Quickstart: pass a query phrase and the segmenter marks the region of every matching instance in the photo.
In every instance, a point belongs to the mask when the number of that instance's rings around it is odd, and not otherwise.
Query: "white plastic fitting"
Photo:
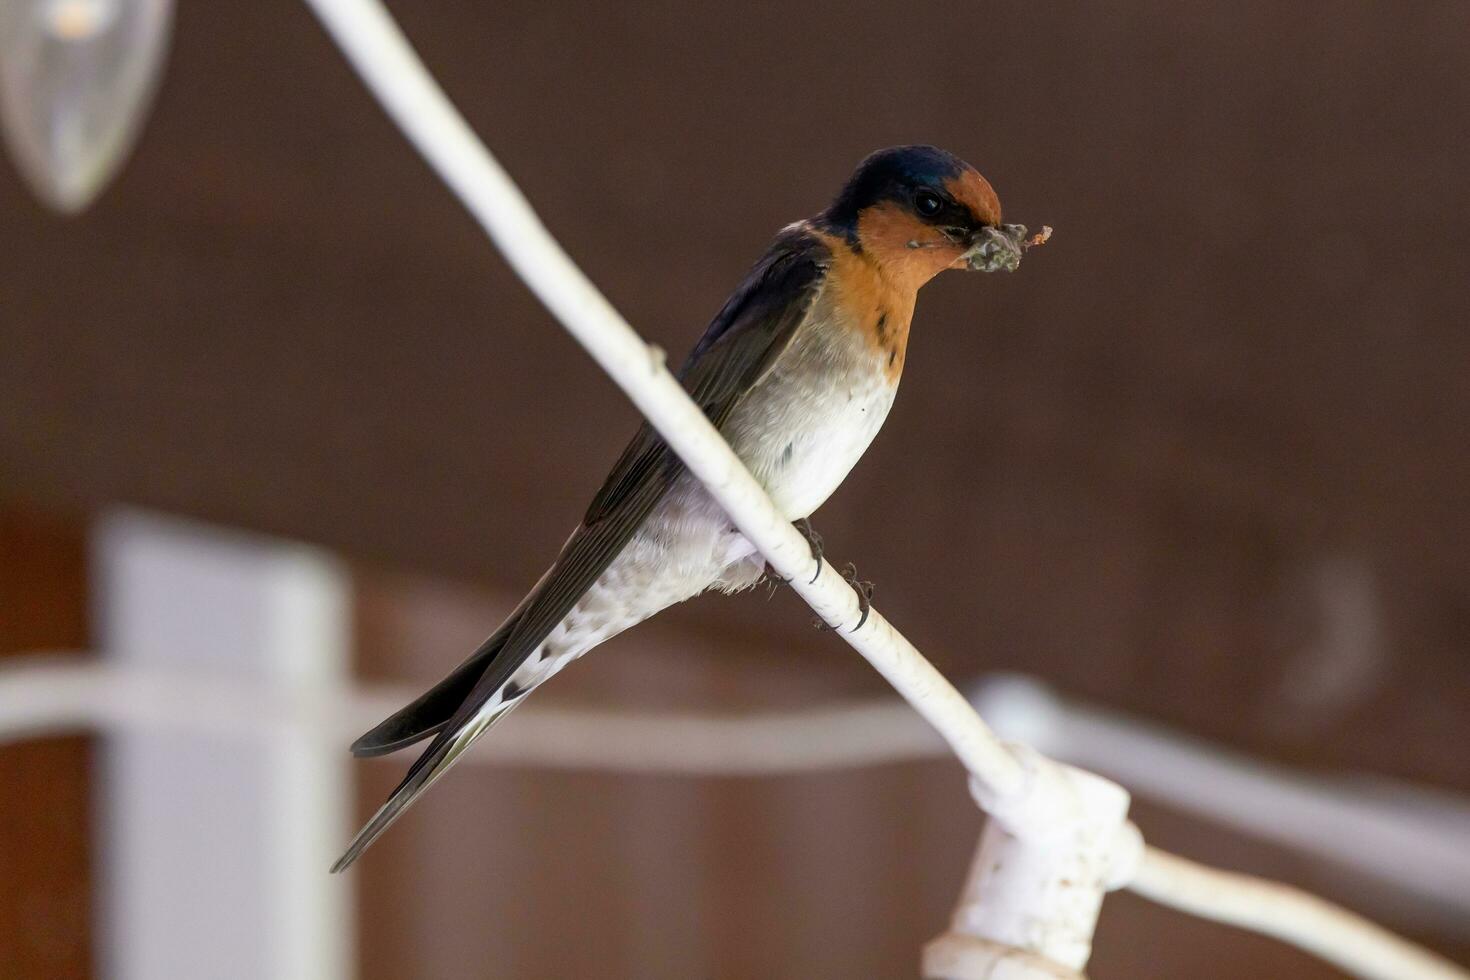
[[[972,793],[990,816],[949,930],[925,946],[922,961],[923,976],[931,980],[1077,980],[1083,976],[1104,894],[1129,879],[1142,849],[1139,834],[1127,821],[1129,794],[1118,785],[1093,774],[1052,761],[1021,745],[1009,746],[1027,774],[1022,792],[1001,797],[987,793],[981,784],[972,781]]]

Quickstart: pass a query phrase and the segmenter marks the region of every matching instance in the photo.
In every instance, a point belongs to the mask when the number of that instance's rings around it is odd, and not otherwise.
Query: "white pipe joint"
[[[1118,785],[1093,774],[1052,761],[1024,746],[1012,744],[1010,748],[1026,773],[1020,793],[991,795],[979,781],[971,780],[971,792],[989,816],[971,871],[948,931],[925,946],[922,962],[923,976],[929,980],[1077,980],[1083,976],[1104,894],[1130,881],[1142,853],[1142,838],[1127,818],[1130,795]]]

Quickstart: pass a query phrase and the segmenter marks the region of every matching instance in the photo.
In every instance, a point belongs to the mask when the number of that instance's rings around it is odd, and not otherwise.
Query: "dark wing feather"
[[[404,732],[404,726],[382,723],[374,732],[384,728],[400,747],[432,732],[435,736],[385,803],[365,825],[331,869],[334,874],[347,868],[452,764],[478,733],[461,738],[462,731],[539,645],[615,557],[667,489],[665,481],[647,479],[623,499],[618,507],[595,525],[580,527],[564,548],[556,563],[516,616],[507,622],[511,629],[497,648],[487,641],[482,672],[457,705],[427,695],[412,706],[434,707],[434,716],[415,715],[415,724],[425,726],[417,733]],[[457,670],[452,686],[461,691],[472,675],[467,664]],[[440,712],[452,709],[446,720]]]
[[[431,733],[436,736],[380,811],[362,830],[333,870],[344,870],[458,755],[456,736],[507,681],[612,562],[682,472],[682,463],[646,423],[620,458],[590,506],[582,524],[563,549],[553,567],[507,622],[446,680],[353,744],[359,754],[380,754],[411,743]],[[781,234],[715,318],[679,373],[680,380],[717,428],[784,350],[818,292],[830,254],[821,240],[798,228]]]
[[[492,660],[501,650],[522,614],[550,575],[549,570],[503,623],[467,658],[438,684],[358,738],[351,746],[352,754],[361,757],[378,756],[394,752],[440,731],[468,696]]]
[[[351,746],[352,754],[359,757],[369,757],[389,754],[438,732],[468,696],[495,655],[499,653],[518,619],[512,615],[463,662],[433,687],[358,738]]]
[[[683,464],[646,422],[594,499],[579,530],[573,536],[484,675],[446,728],[450,730],[472,717],[566,614],[620,552],[657,502],[683,471]],[[781,235],[721,310],[679,374],[681,382],[717,428],[777,358],[804,319],[825,268],[826,246],[808,233],[788,233]]]
[[[370,756],[392,752],[442,730],[483,679],[500,682],[506,664],[513,670],[521,662],[504,654],[511,635],[535,599],[540,615],[525,627],[520,639],[536,634],[561,604],[554,599],[552,578],[557,579],[555,593],[584,591],[586,573],[596,570],[609,545],[620,546],[646,512],[641,505],[617,510],[637,495],[644,503],[652,486],[667,488],[683,466],[646,422],[625,450],[589,507],[582,527],[567,544],[559,561],[503,624],[443,681],[352,743],[355,755]],[[805,312],[828,256],[822,243],[801,233],[787,233],[778,239],[727,301],[679,373],[679,378],[718,425],[784,346]],[[596,540],[580,540],[588,529],[616,516],[623,518],[602,528]],[[502,664],[501,670],[486,674],[492,662]]]
[[[742,396],[751,389],[780,354],[805,316],[831,257],[826,244],[800,226],[783,232],[735,290],[703,334],[677,375],[684,387],[715,425],[720,428]],[[615,465],[589,507],[583,522],[594,524],[625,495],[663,465],[680,470],[682,465],[651,426],[645,422]]]

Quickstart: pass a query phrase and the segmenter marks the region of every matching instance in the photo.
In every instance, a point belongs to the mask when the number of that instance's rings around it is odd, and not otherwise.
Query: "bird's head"
[[[861,162],[831,206],[817,218],[819,223],[847,240],[848,244],[876,262],[889,275],[916,289],[944,269],[1014,270],[1019,263],[1026,233],[1024,226],[1001,224],[1001,205],[989,182],[967,163],[941,148],[924,145],[891,147],[874,153]]]

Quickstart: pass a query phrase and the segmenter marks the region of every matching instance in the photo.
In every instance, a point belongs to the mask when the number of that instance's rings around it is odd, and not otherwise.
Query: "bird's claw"
[[[871,581],[859,580],[857,569],[853,563],[849,562],[844,568],[841,574],[857,594],[859,607],[861,614],[859,621],[850,632],[856,632],[862,628],[870,614],[875,587]],[[833,628],[818,618],[813,625],[819,630],[825,631]]]
[[[858,601],[861,614],[859,621],[853,628],[851,632],[856,632],[862,628],[869,616],[875,589],[874,582],[858,579],[857,569],[853,563],[849,562],[843,570],[843,577],[853,588],[858,597]]]
[[[801,534],[808,544],[816,567],[813,577],[809,580],[809,584],[815,583],[821,572],[824,549],[822,536],[814,529],[808,519],[803,518],[792,522],[792,526]],[[774,595],[779,588],[790,584],[789,580],[777,574],[768,562],[765,571],[764,581],[768,588],[768,598]]]
[[[823,537],[814,529],[808,519],[802,518],[793,522],[793,526],[803,537],[808,543],[812,557],[817,567],[812,578],[809,580],[809,584],[814,583],[820,575],[824,553]]]

